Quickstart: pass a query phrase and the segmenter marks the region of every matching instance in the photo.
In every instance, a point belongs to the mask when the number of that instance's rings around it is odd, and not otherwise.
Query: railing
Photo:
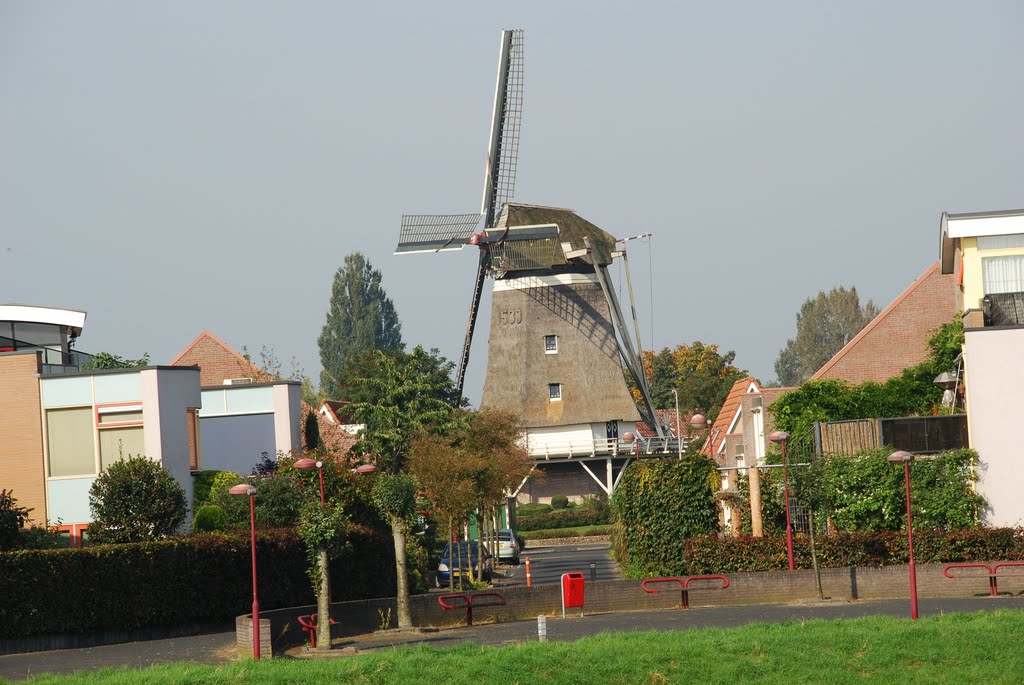
[[[1024,292],[1012,292],[1010,293],[1000,293],[988,294],[983,298],[984,322],[986,326],[1020,325],[1024,325]]]
[[[684,437],[647,438],[639,437],[629,443],[621,438],[595,439],[590,441],[576,440],[549,442],[531,441],[527,451],[532,458],[545,460],[556,459],[591,458],[603,457],[660,456],[675,454],[686,449],[689,440]]]

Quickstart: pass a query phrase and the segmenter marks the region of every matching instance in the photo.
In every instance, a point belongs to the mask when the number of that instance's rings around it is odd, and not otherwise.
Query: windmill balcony
[[[529,456],[537,461],[545,461],[606,458],[611,457],[654,457],[673,456],[686,449],[688,442],[686,438],[667,437],[661,438],[654,437],[648,438],[640,437],[629,443],[621,438],[599,439],[588,441],[577,440],[548,442],[532,441],[528,448]]]

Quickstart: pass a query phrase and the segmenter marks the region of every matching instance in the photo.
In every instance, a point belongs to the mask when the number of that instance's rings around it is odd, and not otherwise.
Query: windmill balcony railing
[[[686,449],[687,439],[672,437],[641,437],[628,442],[620,438],[594,439],[590,441],[578,440],[557,441],[549,442],[531,441],[528,447],[528,453],[532,458],[541,460],[566,459],[649,456],[663,456],[675,454]]]

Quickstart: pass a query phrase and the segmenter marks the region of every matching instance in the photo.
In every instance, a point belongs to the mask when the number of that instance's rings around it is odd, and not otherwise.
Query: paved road
[[[554,641],[573,641],[596,633],[679,630],[736,626],[754,622],[775,622],[819,619],[830,620],[875,615],[909,617],[909,601],[905,600],[734,607],[697,608],[686,611],[676,609],[598,614],[576,617],[548,619],[548,639]],[[144,667],[152,664],[184,661],[213,664],[234,660],[234,633],[208,635],[83,649],[0,656],[0,678],[21,679],[45,673],[67,673],[77,670],[93,671],[108,667]],[[421,643],[441,647],[467,643],[486,645],[514,644],[536,639],[536,621],[524,621],[458,628],[407,637],[370,634],[336,641],[335,645],[355,647],[360,653],[404,644]],[[991,598],[981,597],[954,599],[921,599],[920,616],[925,617],[954,612],[992,611],[1002,608],[1024,610],[1024,596]]]
[[[533,585],[558,584],[564,572],[583,572],[589,581],[591,577],[590,565],[594,563],[596,578],[600,580],[617,579],[621,577],[616,564],[610,555],[610,544],[606,542],[575,545],[533,547],[528,544],[527,549],[522,552],[521,561],[519,567],[502,567],[503,572],[511,572],[511,576],[499,581],[495,585],[507,586],[512,585],[525,585],[525,558],[530,559],[532,581]]]

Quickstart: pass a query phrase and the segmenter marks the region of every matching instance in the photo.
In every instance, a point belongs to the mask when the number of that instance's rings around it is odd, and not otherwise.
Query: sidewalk
[[[757,605],[738,607],[718,607],[611,613],[584,616],[548,617],[547,628],[549,641],[573,641],[596,633],[682,630],[712,627],[730,627],[755,622],[776,622],[819,619],[828,620],[877,615],[909,618],[909,600],[887,600],[784,605]],[[150,665],[185,661],[210,664],[229,663],[237,658],[233,632],[79,649],[0,656],[0,678],[20,680],[45,673],[70,673],[77,670],[95,671],[104,668],[143,668]],[[365,653],[407,644],[422,644],[444,647],[467,643],[498,646],[537,640],[536,620],[456,628],[407,636],[395,633],[362,635],[334,640],[335,649],[349,648],[346,653]],[[1002,608],[1024,610],[1024,596],[995,598],[920,599],[921,618],[955,612],[994,611]]]

